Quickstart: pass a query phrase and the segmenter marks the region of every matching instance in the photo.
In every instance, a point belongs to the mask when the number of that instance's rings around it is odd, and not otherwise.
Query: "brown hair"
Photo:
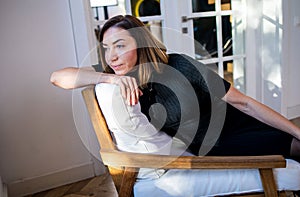
[[[166,52],[166,48],[160,41],[155,38],[152,34],[140,20],[133,16],[129,15],[120,15],[113,17],[106,22],[102,28],[100,34],[99,38],[100,44],[100,56],[102,65],[104,72],[109,73],[115,73],[107,64],[105,60],[104,51],[102,46],[103,36],[106,31],[111,27],[117,27],[128,31],[135,40],[137,44],[137,54],[138,58],[137,65],[139,65],[138,69],[138,73],[139,83],[144,86],[149,82],[153,68],[157,72],[161,72],[161,69],[159,65],[161,63],[168,64],[168,56]]]

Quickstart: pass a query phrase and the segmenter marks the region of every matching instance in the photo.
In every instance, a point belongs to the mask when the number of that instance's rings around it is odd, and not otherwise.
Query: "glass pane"
[[[144,16],[148,16],[161,15],[160,2],[160,0],[131,0],[131,3],[132,15],[139,17]]]
[[[124,0],[118,0],[116,5],[115,3],[109,6],[97,6],[93,7],[91,0],[90,3],[92,9],[93,17],[94,17],[96,21],[102,21],[106,20],[112,16],[122,14],[126,14],[125,8],[125,4]],[[112,2],[109,3],[113,3],[113,0]],[[100,3],[105,3],[103,2],[102,2]]]
[[[91,7],[95,7],[106,6],[118,5],[118,0],[90,0],[90,3]]]
[[[232,84],[234,84],[233,79],[233,61],[231,60],[232,61],[227,61],[223,63],[224,73],[224,78],[229,82]]]
[[[215,11],[215,4],[214,0],[192,0],[192,8],[193,12],[202,12],[211,11]]]
[[[245,31],[243,22],[242,18],[235,17],[234,19],[233,17],[232,32],[232,50],[234,55],[240,55],[245,53],[244,47]]]
[[[221,10],[231,10],[231,0],[221,0]]]
[[[215,8],[215,0],[192,0],[192,6],[193,12],[200,12],[213,11],[217,10]],[[231,10],[231,0],[221,0],[221,10]]]
[[[206,59],[212,57],[217,57],[217,44],[216,25],[216,21],[215,17],[202,17],[204,18],[193,19],[194,33],[195,44],[195,48],[196,58],[199,59]]]
[[[233,83],[234,87],[235,87],[242,92],[245,93],[246,90],[245,89],[246,86],[245,81],[246,83],[245,76],[245,70],[244,59],[236,59],[238,60],[233,60]]]
[[[229,16],[222,16],[222,30],[223,50],[223,56],[231,56],[233,54],[232,51],[232,31],[231,16],[227,15]]]

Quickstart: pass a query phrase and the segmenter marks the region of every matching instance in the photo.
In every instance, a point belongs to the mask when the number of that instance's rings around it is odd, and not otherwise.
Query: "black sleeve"
[[[92,66],[96,72],[103,72],[103,69],[100,63],[99,64],[93,65]]]

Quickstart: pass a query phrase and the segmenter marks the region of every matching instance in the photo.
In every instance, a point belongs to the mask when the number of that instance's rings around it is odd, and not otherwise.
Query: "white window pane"
[[[117,5],[118,3],[118,1],[116,0],[90,0],[91,7],[97,7],[108,6]]]

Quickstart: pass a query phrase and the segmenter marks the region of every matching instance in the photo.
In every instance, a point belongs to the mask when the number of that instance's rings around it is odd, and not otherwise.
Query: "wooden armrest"
[[[181,156],[163,155],[145,154],[124,152],[112,150],[100,150],[101,156],[105,165],[114,166],[119,166],[135,168],[152,168],[175,169],[251,169],[282,168],[286,167],[286,162],[283,156],[279,155],[257,156]]]

